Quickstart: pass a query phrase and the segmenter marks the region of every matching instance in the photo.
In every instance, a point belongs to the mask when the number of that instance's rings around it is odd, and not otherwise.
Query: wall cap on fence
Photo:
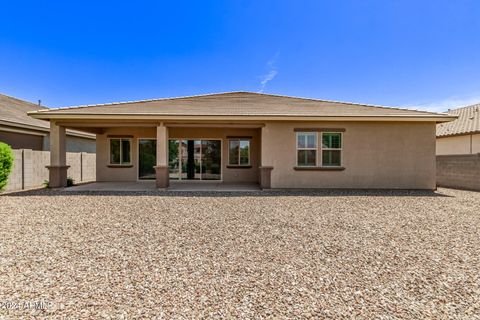
[[[440,155],[436,155],[436,157],[443,158],[452,157],[450,158],[457,157],[480,157],[480,153],[474,153],[472,154],[456,154]]]

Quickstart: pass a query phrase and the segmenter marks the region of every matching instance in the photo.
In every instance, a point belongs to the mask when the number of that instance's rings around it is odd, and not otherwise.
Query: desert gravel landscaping
[[[0,196],[0,319],[35,318],[208,318],[427,318],[480,318],[480,193],[441,189],[436,192],[378,191],[318,191],[227,193],[174,193],[170,192],[84,193],[44,190]]]

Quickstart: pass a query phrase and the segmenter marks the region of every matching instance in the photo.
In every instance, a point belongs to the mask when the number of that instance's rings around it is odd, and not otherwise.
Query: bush
[[[4,143],[0,142],[0,191],[1,191],[6,187],[8,180],[9,175],[12,169],[13,165],[14,158],[12,150],[10,146]]]
[[[67,187],[70,187],[74,185],[74,179],[71,177],[67,177]],[[48,188],[50,187],[49,185],[49,181],[45,179],[43,183],[44,187]]]

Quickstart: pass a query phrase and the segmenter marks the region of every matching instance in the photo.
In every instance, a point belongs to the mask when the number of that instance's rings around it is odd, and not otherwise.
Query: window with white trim
[[[109,138],[109,147],[110,165],[127,165],[131,164],[131,139],[123,138]]]
[[[236,166],[250,166],[250,139],[229,139],[229,165]]]
[[[297,132],[297,167],[340,167],[342,163],[342,132],[320,132],[320,138],[317,132]]]
[[[310,166],[312,167],[317,165],[317,132],[297,132],[297,166]]]
[[[342,133],[336,132],[322,132],[322,144],[321,149],[322,155],[321,159],[322,161],[321,166],[326,166],[330,167],[341,166],[342,142]]]

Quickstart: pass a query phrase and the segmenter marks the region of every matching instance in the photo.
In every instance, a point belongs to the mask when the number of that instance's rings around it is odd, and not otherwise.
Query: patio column
[[[156,184],[157,188],[167,188],[169,185],[168,160],[168,128],[162,123],[157,126],[156,163],[155,169],[156,171]]]
[[[54,188],[65,187],[67,184],[67,169],[70,167],[66,165],[66,132],[65,127],[57,125],[54,121],[50,121],[50,165],[45,167],[49,170],[49,187]]]
[[[271,189],[271,173],[273,169],[273,160],[271,157],[272,152],[268,149],[272,142],[270,137],[271,131],[267,123],[261,129],[261,166],[259,167],[260,173],[260,185],[262,189]]]

